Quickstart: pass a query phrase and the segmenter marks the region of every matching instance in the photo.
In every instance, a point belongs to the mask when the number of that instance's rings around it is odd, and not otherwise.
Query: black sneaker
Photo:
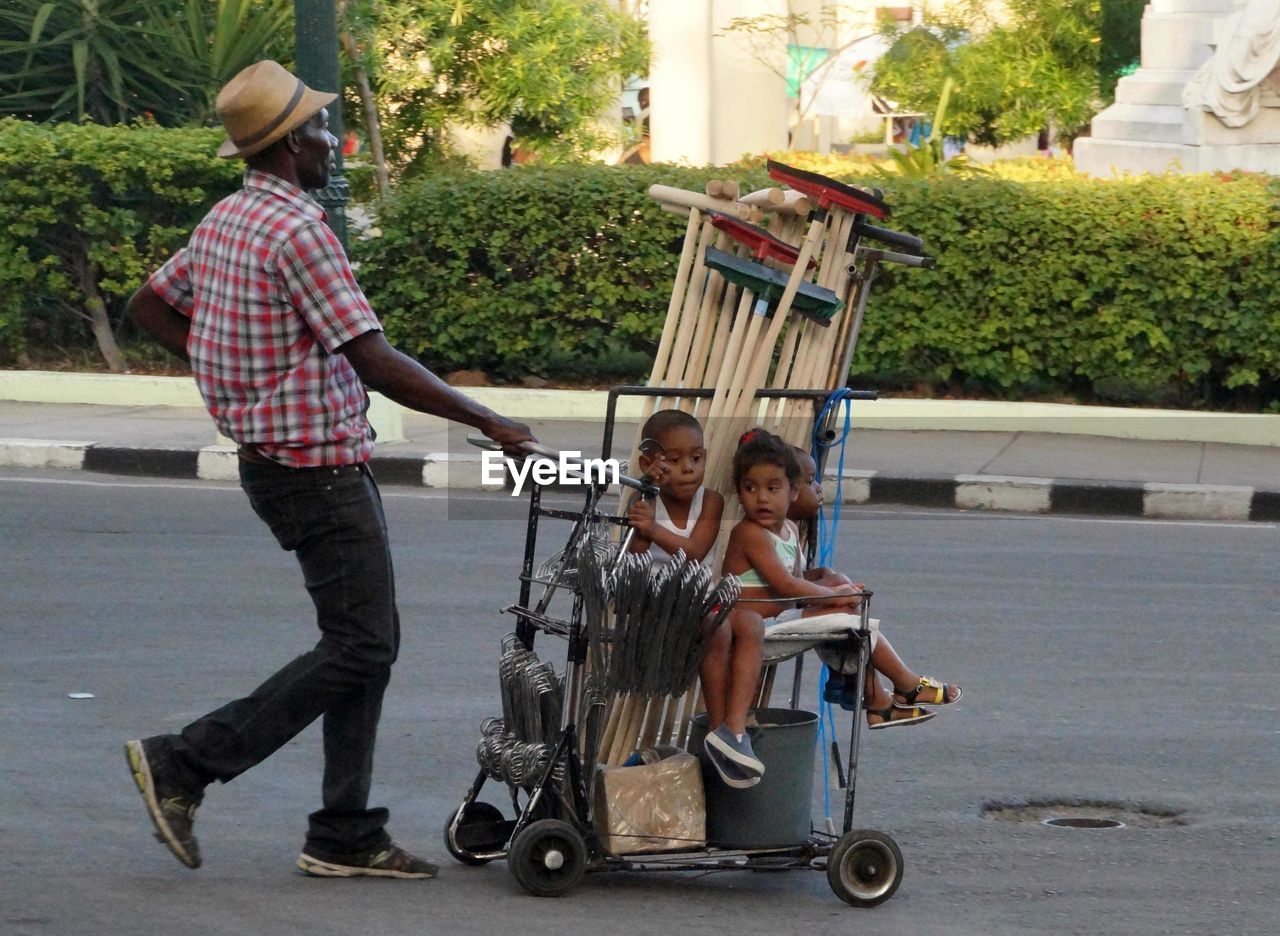
[[[387,846],[358,855],[319,857],[304,850],[297,861],[297,867],[303,874],[319,877],[353,877],[366,876],[405,879],[427,879],[436,877],[438,870],[437,866],[413,855],[393,843]]]
[[[141,793],[156,830],[155,836],[187,867],[194,869],[201,865],[198,843],[193,833],[195,811],[203,798],[197,794],[193,795],[168,782],[161,771],[157,769],[157,754],[152,741],[148,740],[129,740],[125,745],[125,752],[134,781]]]

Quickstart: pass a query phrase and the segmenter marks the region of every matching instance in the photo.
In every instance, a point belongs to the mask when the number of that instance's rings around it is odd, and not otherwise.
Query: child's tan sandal
[[[937,706],[952,704],[959,701],[963,694],[959,686],[939,682],[930,676],[922,676],[912,690],[905,692],[895,692],[893,699],[894,705],[900,708],[909,708],[916,705]],[[948,698],[949,690],[954,690],[955,694],[953,698]]]
[[[909,708],[891,706],[880,710],[867,709],[868,723],[869,730],[875,730],[919,724],[934,718],[937,713],[926,711],[918,706]],[[872,716],[878,717],[882,721],[872,724],[870,720]]]

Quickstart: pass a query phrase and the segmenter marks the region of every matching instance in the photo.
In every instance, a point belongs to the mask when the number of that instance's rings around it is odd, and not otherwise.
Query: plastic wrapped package
[[[702,847],[706,838],[706,819],[702,773],[697,758],[687,753],[680,753],[653,762],[635,766],[601,768],[595,784],[595,826],[605,848],[616,855]]]

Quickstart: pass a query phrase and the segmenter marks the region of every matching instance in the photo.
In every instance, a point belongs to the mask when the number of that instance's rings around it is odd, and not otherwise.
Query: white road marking
[[[95,481],[75,479],[30,478],[14,477],[0,477],[0,482],[101,487],[165,489],[209,491],[239,491],[238,486],[207,482],[199,484],[188,484],[161,482],[133,482]]]
[[[6,477],[0,476],[0,483],[17,483],[83,486],[109,488],[184,490],[240,493],[241,489],[238,484],[209,481],[199,483],[108,481],[69,479]],[[383,498],[394,498],[428,500],[442,500],[447,498],[466,499],[481,501],[494,499],[483,495],[468,495],[437,490],[425,490],[420,493],[412,493],[381,488],[380,492]]]
[[[1060,514],[1025,514],[969,511],[946,508],[931,510],[871,508],[864,506],[853,506],[850,512],[860,515],[940,517],[952,519],[1065,522],[1130,525],[1191,526],[1218,528],[1272,530],[1280,528],[1280,524],[1260,521],[1202,521],[1132,517],[1100,517]]]
[[[1053,522],[1219,528],[1239,530],[1275,531],[1280,525],[1273,522],[1249,521],[1228,522],[1128,517],[1097,517],[1056,514],[1023,514],[970,511],[942,508],[931,510],[905,509],[891,509],[849,505],[849,513],[859,515],[967,519],[986,521]],[[110,488],[159,489],[226,492],[241,492],[238,485],[210,481],[198,483],[109,481],[73,479],[29,478],[0,476],[0,483],[68,485]],[[472,494],[439,490],[426,490],[412,493],[385,487],[380,490],[382,497],[413,500],[459,500],[494,503],[499,495]]]

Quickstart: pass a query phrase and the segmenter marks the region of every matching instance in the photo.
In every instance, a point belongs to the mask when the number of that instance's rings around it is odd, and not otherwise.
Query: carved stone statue
[[[1222,26],[1219,43],[1213,55],[1197,72],[1183,92],[1183,103],[1187,108],[1211,111],[1228,127],[1237,128],[1245,126],[1254,120],[1262,106],[1280,104],[1280,76],[1276,73],[1280,60],[1280,0],[1249,0],[1245,8],[1231,15]]]

